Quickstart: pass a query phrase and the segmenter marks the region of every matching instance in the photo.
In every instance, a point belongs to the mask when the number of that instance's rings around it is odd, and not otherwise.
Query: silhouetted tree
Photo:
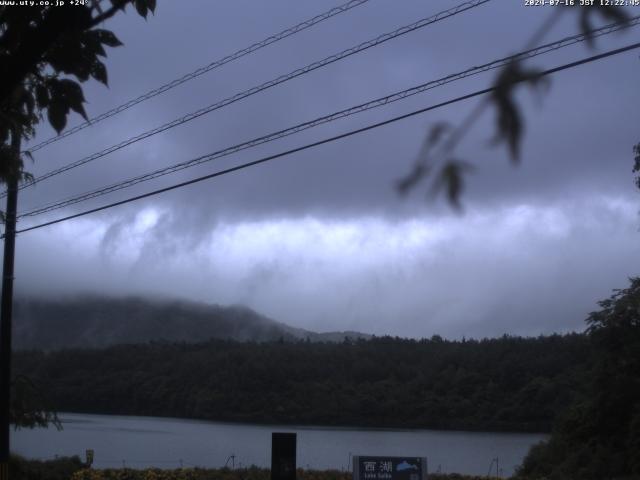
[[[616,291],[609,299],[599,302],[601,310],[590,314],[587,320],[589,336],[595,356],[595,363],[590,377],[588,394],[570,408],[556,425],[549,441],[534,447],[525,460],[520,472],[522,478],[579,479],[626,478],[633,475],[640,477],[640,278],[632,278],[630,287]]]
[[[24,178],[24,167],[22,159],[10,146],[12,136],[27,139],[33,136],[35,126],[42,120],[45,113],[49,122],[58,133],[65,128],[68,114],[73,111],[88,119],[84,107],[85,100],[80,83],[92,78],[106,85],[108,81],[107,69],[100,57],[106,57],[105,47],[116,47],[122,44],[113,32],[97,27],[130,4],[134,5],[138,13],[144,17],[155,10],[156,0],[110,0],[109,8],[103,9],[100,1],[93,0],[81,5],[68,5],[55,7],[23,6],[0,6],[0,109],[0,183],[15,177]]]
[[[10,412],[10,422],[16,428],[48,427],[51,424],[60,430],[62,427],[56,413],[50,407],[40,389],[27,377],[23,375],[18,375],[14,377],[12,384],[12,394]]]
[[[104,8],[99,0],[91,0],[79,5],[44,6],[12,5],[0,5],[0,184],[20,180],[26,177],[21,153],[17,147],[22,139],[30,139],[34,134],[36,125],[46,116],[52,127],[59,133],[65,128],[71,110],[88,119],[84,108],[85,98],[80,84],[92,78],[106,85],[108,81],[107,69],[100,57],[106,57],[105,47],[116,47],[122,44],[113,32],[97,27],[131,4],[143,18],[155,10],[156,0],[110,0],[109,6]],[[16,377],[12,383],[11,421],[17,426],[43,426],[52,422],[58,426],[57,417],[47,409],[35,385],[24,377]]]
[[[556,416],[582,395],[591,357],[586,335],[572,334],[533,338],[506,337],[484,340],[450,341],[437,336],[419,341],[387,337],[331,343],[275,340],[263,343],[248,343],[214,340],[202,344],[166,343],[115,346],[102,350],[74,349],[51,352],[16,352],[16,370],[37,380],[54,407],[62,411],[183,417],[215,420],[345,425],[415,427],[485,430],[549,431]]]

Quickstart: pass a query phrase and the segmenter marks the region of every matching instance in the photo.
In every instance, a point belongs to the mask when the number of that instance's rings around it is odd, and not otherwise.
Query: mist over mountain
[[[277,340],[294,341],[307,338],[312,341],[341,341],[347,336],[353,338],[368,338],[369,335],[353,332],[337,332],[319,333],[292,327],[266,317],[244,306],[222,306],[178,300],[166,300],[137,297],[116,298],[93,295],[82,295],[55,299],[28,297],[18,298],[14,307],[14,348],[54,350],[65,348],[97,348],[120,344],[143,343],[151,341],[184,342],[199,342],[210,339],[226,339],[261,342]]]

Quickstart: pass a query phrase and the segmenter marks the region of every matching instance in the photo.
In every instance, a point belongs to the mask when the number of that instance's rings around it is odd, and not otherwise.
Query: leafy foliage
[[[15,480],[270,480],[271,474],[269,469],[255,467],[231,469],[227,468],[196,468],[162,469],[155,468],[139,469],[120,468],[116,469],[90,469],[76,456],[47,461],[27,460],[17,456],[12,456],[10,464],[10,470],[11,478]],[[334,470],[321,470],[298,469],[295,476],[299,480],[351,480],[351,472]],[[429,474],[429,480],[481,480],[487,477],[468,476],[456,474]]]
[[[459,200],[461,194],[464,188],[464,173],[473,170],[474,166],[466,162],[454,160],[448,160],[443,166],[434,182],[433,189],[434,196],[442,189],[446,189],[447,197],[451,205],[457,209],[461,208]]]
[[[107,85],[107,70],[100,58],[106,56],[105,46],[114,47],[122,44],[113,33],[95,27],[125,8],[132,0],[110,0],[111,6],[104,12],[98,1],[88,1],[70,8],[55,8],[32,6],[0,6],[0,128],[0,183],[12,181],[28,180],[33,177],[24,172],[23,158],[20,151],[20,140],[32,137],[37,123],[42,119],[45,112],[52,127],[59,133],[65,128],[71,110],[87,119],[84,107],[85,98],[80,84],[92,78]],[[45,426],[51,423],[60,426],[55,414],[47,410],[37,389],[26,377],[18,376],[14,381],[12,388],[11,418],[14,425],[24,427]],[[135,0],[136,10],[145,17],[155,9],[155,0]]]
[[[497,118],[496,117],[497,131],[493,143],[507,142],[512,161],[518,162],[520,154],[520,148],[524,127],[521,113],[515,102],[514,95],[515,88],[521,84],[528,84],[533,87],[538,87],[543,79],[538,70],[526,70],[520,62],[512,62],[500,72],[494,85],[496,89],[492,92],[491,99],[496,108]]]
[[[112,31],[95,28],[132,2],[139,14],[146,18],[149,12],[155,12],[156,0],[110,0],[111,7],[103,11],[99,2],[93,1],[70,8],[61,8],[4,6],[0,7],[0,67],[3,73],[0,77],[0,183],[19,175],[25,170],[22,160],[8,144],[11,136],[27,139],[33,136],[35,125],[42,120],[45,113],[50,124],[59,133],[65,128],[69,113],[73,111],[87,119],[84,107],[85,100],[80,83],[93,79],[106,85],[108,81],[107,70],[102,60],[106,55],[105,47],[116,47],[122,44]]]
[[[217,340],[199,344],[176,343],[116,346],[101,350],[76,349],[53,352],[17,352],[14,363],[17,373],[27,374],[37,380],[56,410],[92,413],[144,415],[250,422],[397,427],[425,427],[442,429],[548,431],[555,417],[581,395],[590,363],[590,349],[585,335],[572,334],[528,339],[513,337],[485,340],[446,341],[437,336],[419,341],[386,337],[363,341],[346,341],[340,344],[301,342],[242,343]]]
[[[463,192],[464,176],[473,170],[470,164],[455,158],[455,148],[480,115],[485,106],[489,105],[495,110],[496,126],[496,134],[490,143],[494,145],[503,143],[507,145],[510,158],[513,163],[519,163],[522,139],[525,131],[522,110],[516,99],[516,93],[522,85],[540,87],[542,78],[538,70],[524,67],[521,62],[512,62],[499,71],[492,85],[493,90],[487,101],[479,105],[462,124],[455,128],[442,128],[443,123],[437,123],[426,136],[426,140],[411,171],[396,183],[399,193],[404,194],[432,176],[431,192],[445,192],[450,206],[461,209],[460,198]],[[600,17],[605,20],[623,24],[629,21],[629,16],[622,6],[610,5],[601,5],[597,2],[592,7],[580,6],[573,9],[578,15],[580,31],[587,37],[587,44],[593,48],[594,44],[592,32],[594,17]],[[437,149],[431,148],[437,143],[441,147]],[[640,176],[637,181],[640,187]]]
[[[601,310],[591,313],[587,321],[589,338],[594,348],[595,362],[589,385],[588,395],[576,402],[555,426],[553,434],[549,441],[534,448],[527,457],[520,472],[521,478],[580,479],[620,478],[627,476],[640,477],[640,278],[632,278],[630,287],[616,291],[610,298],[599,303]]]
[[[70,457],[64,457],[53,460],[42,461],[38,460],[28,460],[16,455],[11,455],[9,462],[9,472],[11,480],[69,480],[74,475],[87,466],[76,456]]]
[[[418,159],[424,159],[429,158],[432,151],[441,143],[442,137],[453,127],[445,122],[441,122],[434,125],[431,129],[429,133],[425,138]],[[423,162],[418,161],[414,166],[414,169],[404,178],[397,182],[397,188],[400,193],[405,194],[426,176],[429,172],[428,166]]]
[[[585,8],[584,6],[574,6],[575,10],[578,11],[580,30],[587,35],[588,43],[592,49],[595,45],[593,39],[593,35],[590,33],[593,29],[593,17],[600,17],[606,21],[618,23],[625,23],[629,21],[629,17],[623,9],[612,5],[603,5],[596,1],[595,4],[589,8]]]
[[[45,428],[52,425],[61,430],[62,426],[55,412],[51,411],[40,389],[27,377],[23,375],[18,375],[13,379],[11,392],[10,417],[10,423],[16,428],[33,428],[38,427]]]
[[[121,469],[92,470],[88,469],[77,471],[70,480],[209,480],[270,480],[271,474],[269,469],[252,467],[239,469],[214,469],[192,468],[169,470],[164,470],[152,468],[143,470]],[[351,480],[352,476],[351,472],[332,470],[321,471],[298,469],[295,476],[299,480]],[[455,474],[429,474],[429,480],[481,480],[487,477],[466,476]]]

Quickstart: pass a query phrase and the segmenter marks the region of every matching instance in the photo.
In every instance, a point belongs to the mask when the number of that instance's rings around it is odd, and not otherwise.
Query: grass
[[[270,470],[256,467],[237,469],[222,468],[218,469],[193,468],[173,469],[130,469],[126,468],[112,469],[95,469],[89,468],[77,457],[65,457],[48,461],[28,460],[17,456],[13,456],[10,463],[10,479],[15,480],[270,480]],[[351,473],[335,470],[308,470],[298,469],[296,476],[297,480],[351,480]],[[429,474],[428,480],[484,480],[488,477],[472,476],[467,476],[456,474]]]

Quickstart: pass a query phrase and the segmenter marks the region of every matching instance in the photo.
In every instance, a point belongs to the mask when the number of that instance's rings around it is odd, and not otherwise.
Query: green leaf
[[[474,167],[468,163],[455,160],[450,160],[444,164],[435,180],[433,187],[433,193],[436,194],[444,188],[449,202],[456,209],[461,210],[460,197],[464,189],[464,174],[473,171]]]
[[[396,182],[396,188],[400,194],[405,194],[414,187],[424,178],[430,173],[430,169],[427,164],[429,163],[432,149],[439,144],[443,136],[446,132],[450,131],[451,127],[447,122],[439,122],[433,126],[425,137],[416,162],[411,172]]]
[[[512,161],[519,162],[520,144],[523,131],[523,122],[519,110],[511,96],[496,96],[495,105],[498,111],[497,127],[498,131],[494,142],[506,141],[509,147],[511,157]]]
[[[54,100],[49,106],[47,111],[48,119],[51,125],[56,131],[59,135],[65,127],[67,122],[67,115],[69,110],[67,106],[63,104],[58,101]]]
[[[515,101],[515,88],[522,83],[535,87],[544,84],[538,70],[524,70],[517,61],[506,66],[500,73],[494,85],[495,89],[490,97],[497,111],[496,125],[497,131],[492,141],[496,144],[504,141],[508,144],[511,160],[515,163],[519,162],[521,141],[524,130],[524,125],[520,111]]]
[[[101,43],[106,45],[110,47],[116,47],[124,45],[116,36],[114,33],[108,30],[97,29],[92,31],[96,36]]]
[[[409,174],[404,177],[400,179],[396,182],[396,188],[400,194],[405,194],[419,183],[429,172],[428,167],[422,163],[417,163]]]
[[[67,79],[59,80],[59,87],[62,94],[60,100],[65,101],[70,109],[83,116],[86,121],[88,118],[83,106],[85,100],[81,86],[75,81]]]
[[[581,33],[585,35],[587,43],[592,49],[594,46],[594,40],[591,31],[594,27],[591,18],[597,15],[601,16],[606,21],[616,23],[626,23],[631,19],[622,7],[607,5],[594,5],[590,7],[581,7],[579,21]]]
[[[147,1],[143,0],[135,0],[134,4],[137,11],[139,15],[140,15],[146,19],[148,11]]]
[[[29,184],[33,183],[33,182],[35,178],[33,174],[29,172],[24,172],[24,170],[21,174],[21,181],[25,183],[29,183]]]
[[[439,122],[432,127],[428,135],[425,140],[423,147],[423,153],[428,154],[432,148],[436,146],[441,140],[443,135],[451,130],[451,125],[445,122]]]
[[[39,109],[43,109],[47,107],[49,103],[50,98],[49,97],[49,91],[47,87],[42,83],[38,83],[35,88],[36,97],[36,101]]]
[[[72,41],[66,42],[61,42],[47,52],[45,60],[49,62],[55,71],[75,75],[80,81],[85,81],[89,78],[91,66],[96,56],[96,52],[89,49],[85,48],[85,38],[80,39],[76,38]]]
[[[91,73],[91,76],[96,80],[108,86],[108,77],[107,70],[104,64],[97,60],[94,63]]]
[[[26,89],[23,89],[22,101],[25,108],[28,116],[32,116],[34,113],[35,105],[35,101],[34,97],[30,91]]]
[[[82,40],[84,44],[85,48],[85,54],[93,56],[99,56],[106,57],[106,52],[100,39],[100,36],[96,30],[92,30],[85,32]]]

